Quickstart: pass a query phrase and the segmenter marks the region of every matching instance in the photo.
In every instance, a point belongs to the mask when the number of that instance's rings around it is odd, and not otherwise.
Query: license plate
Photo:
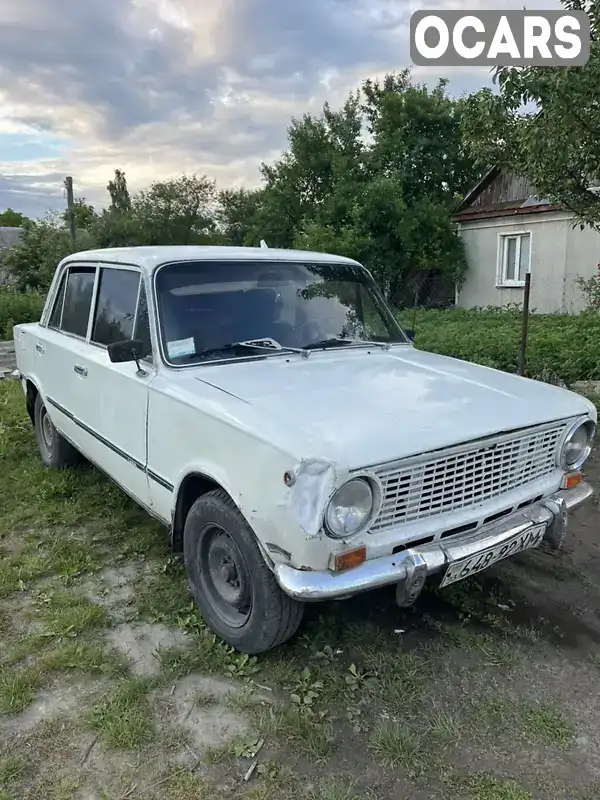
[[[440,585],[442,587],[466,578],[488,568],[495,563],[508,557],[525,550],[537,547],[542,541],[547,525],[539,525],[529,529],[494,547],[488,548],[472,556],[452,563],[448,568]]]

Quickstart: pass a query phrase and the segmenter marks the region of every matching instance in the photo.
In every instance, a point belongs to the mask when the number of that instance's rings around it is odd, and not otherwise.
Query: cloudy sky
[[[151,181],[187,172],[207,173],[222,186],[257,184],[259,163],[275,159],[285,145],[287,125],[293,115],[319,110],[326,98],[335,106],[364,78],[410,66],[408,22],[412,11],[424,8],[523,8],[523,0],[206,0],[3,0],[0,4],[0,210],[8,206],[37,217],[49,208],[63,208],[63,176],[73,174],[77,194],[100,206],[106,202],[106,184],[116,166],[125,170],[131,189],[140,188]],[[488,70],[445,70],[454,94],[491,84]],[[557,0],[527,0],[527,7],[557,8]],[[434,82],[438,72],[414,68],[416,78]]]

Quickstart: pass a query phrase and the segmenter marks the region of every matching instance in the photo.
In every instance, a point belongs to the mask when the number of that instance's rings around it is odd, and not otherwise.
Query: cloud
[[[210,174],[222,185],[256,184],[261,161],[274,159],[284,145],[290,117],[307,111],[318,112],[326,98],[336,105],[365,77],[408,66],[408,25],[411,12],[424,4],[410,0],[222,0],[44,0],[21,0],[0,5],[0,176],[0,207],[11,206],[32,214],[41,214],[49,207],[63,207],[63,176],[73,174],[77,193],[98,204],[106,202],[106,184],[116,166],[125,170],[132,188],[186,171]],[[489,73],[453,72],[451,86],[455,92],[475,89],[489,81]],[[437,79],[431,71],[415,70],[418,79]],[[441,7],[447,0],[431,0],[430,7]]]

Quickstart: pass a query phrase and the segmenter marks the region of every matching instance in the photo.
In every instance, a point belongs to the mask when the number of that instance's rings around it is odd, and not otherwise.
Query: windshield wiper
[[[304,350],[325,349],[335,347],[341,345],[355,345],[359,344],[365,346],[370,346],[379,347],[388,350],[390,349],[390,344],[385,342],[380,342],[364,340],[359,340],[342,337],[333,337],[304,346]]]
[[[202,358],[210,355],[214,355],[232,350],[242,349],[246,348],[270,352],[292,352],[300,354],[304,358],[308,357],[309,353],[303,349],[284,346],[275,340],[269,337],[264,338],[230,343],[218,348],[210,348],[194,354],[190,354],[189,359],[196,358]]]

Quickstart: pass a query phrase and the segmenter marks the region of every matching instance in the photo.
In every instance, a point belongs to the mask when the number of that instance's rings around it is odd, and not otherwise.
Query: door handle
[[[84,367],[76,364],[73,368],[76,373],[82,376],[87,376],[87,368]]]
[[[39,343],[36,343],[35,348],[38,354],[43,354],[45,351],[45,349],[43,345]]]

